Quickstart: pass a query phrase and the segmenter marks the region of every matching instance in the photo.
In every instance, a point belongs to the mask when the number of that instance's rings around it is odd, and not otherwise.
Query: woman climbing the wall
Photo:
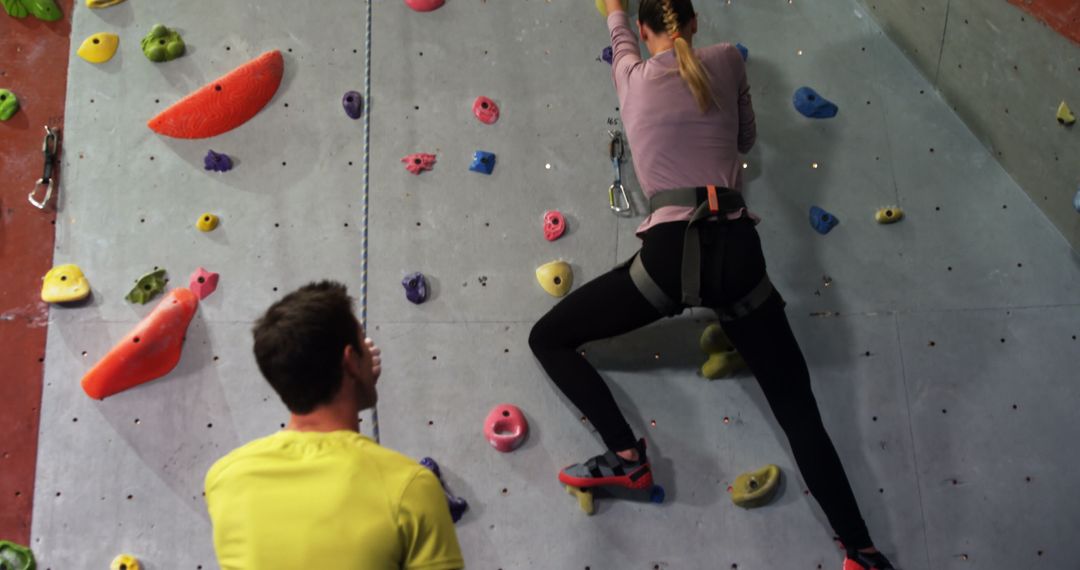
[[[653,481],[644,441],[636,439],[602,378],[577,349],[585,343],[630,332],[695,305],[715,310],[724,330],[757,379],[774,414],[785,433],[809,491],[816,498],[846,548],[845,570],[891,570],[893,566],[873,545],[837,453],[823,425],[812,390],[807,365],[786,318],[783,299],[769,281],[754,216],[748,212],[739,192],[741,164],[738,154],[748,152],[755,142],[756,128],[744,63],[736,48],[726,43],[693,50],[697,21],[691,0],[640,0],[638,30],[652,57],[645,61],[620,0],[606,0],[613,53],[613,75],[637,176],[650,204],[651,214],[637,230],[643,246],[633,260],[573,291],[534,326],[528,342],[551,379],[597,429],[609,451],[563,470],[558,477],[565,484],[579,487],[614,486],[648,489]]]

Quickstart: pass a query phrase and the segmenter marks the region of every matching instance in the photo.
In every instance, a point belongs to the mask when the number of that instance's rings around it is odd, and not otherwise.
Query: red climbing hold
[[[199,303],[198,297],[187,288],[177,288],[168,293],[154,310],[100,360],[83,378],[81,384],[88,396],[95,399],[103,399],[127,389],[150,381],[169,373],[179,361],[185,334]]]
[[[500,112],[498,106],[489,98],[482,96],[476,99],[473,106],[473,111],[478,120],[489,125],[494,124],[499,118]]]
[[[566,223],[565,218],[562,213],[556,210],[545,212],[544,221],[544,232],[545,238],[549,241],[553,241],[562,236],[566,228]]]
[[[522,411],[516,406],[509,404],[500,404],[491,410],[485,421],[484,428],[485,436],[493,447],[499,451],[504,453],[512,451],[522,443],[528,432],[528,423]]]
[[[189,278],[189,289],[201,300],[203,300],[215,291],[218,285],[220,277],[218,273],[210,272],[200,266]]]
[[[185,97],[162,112],[148,122],[148,127],[156,133],[176,138],[189,139],[209,138],[224,133],[242,125],[256,115],[272,98],[279,87],[283,74],[284,63],[280,51],[274,50],[263,54]]]
[[[429,12],[435,10],[444,5],[445,0],[405,0],[405,3],[412,9],[419,12]]]
[[[405,164],[408,171],[418,176],[423,171],[427,171],[431,170],[436,162],[436,157],[434,154],[414,153],[402,158],[401,162]]]

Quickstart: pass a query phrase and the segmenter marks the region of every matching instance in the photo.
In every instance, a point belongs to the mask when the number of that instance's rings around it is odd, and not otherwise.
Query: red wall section
[[[1079,44],[1080,44],[1080,0],[1007,0],[1012,4],[1020,7],[1037,17],[1064,36]]]
[[[9,17],[0,8],[0,86],[13,91],[19,99],[22,109],[6,122],[0,122],[0,411],[0,538],[29,544],[48,312],[48,306],[40,300],[41,277],[51,268],[55,231],[55,195],[44,212],[31,205],[26,197],[43,170],[42,146],[45,125],[55,128],[62,127],[65,102],[72,0],[58,0],[65,17],[57,22],[41,22],[32,17],[20,21]],[[62,173],[58,172],[59,192],[63,192]]]

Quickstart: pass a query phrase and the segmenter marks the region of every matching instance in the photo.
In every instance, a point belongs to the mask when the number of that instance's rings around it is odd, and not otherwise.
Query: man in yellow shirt
[[[376,383],[381,371],[380,352],[353,316],[353,304],[343,285],[327,281],[309,284],[277,301],[254,326],[254,351],[259,369],[292,414],[287,429],[239,447],[215,463],[205,477],[205,495],[214,530],[214,546],[222,570],[288,570],[304,568],[355,570],[457,570],[465,568],[443,489],[435,475],[415,461],[385,448],[358,433],[358,413],[377,402]]]

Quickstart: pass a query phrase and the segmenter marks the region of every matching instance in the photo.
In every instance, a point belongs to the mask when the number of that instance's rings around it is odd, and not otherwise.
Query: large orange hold
[[[185,334],[199,304],[199,298],[187,288],[177,288],[167,293],[159,305],[88,372],[83,378],[81,384],[88,396],[95,399],[103,399],[127,389],[153,380],[169,373],[179,361]]]
[[[149,128],[157,133],[176,138],[190,139],[209,138],[226,132],[238,127],[252,118],[272,99],[280,84],[283,74],[284,62],[280,51],[274,50],[263,54],[187,96],[163,111],[148,122]]]

